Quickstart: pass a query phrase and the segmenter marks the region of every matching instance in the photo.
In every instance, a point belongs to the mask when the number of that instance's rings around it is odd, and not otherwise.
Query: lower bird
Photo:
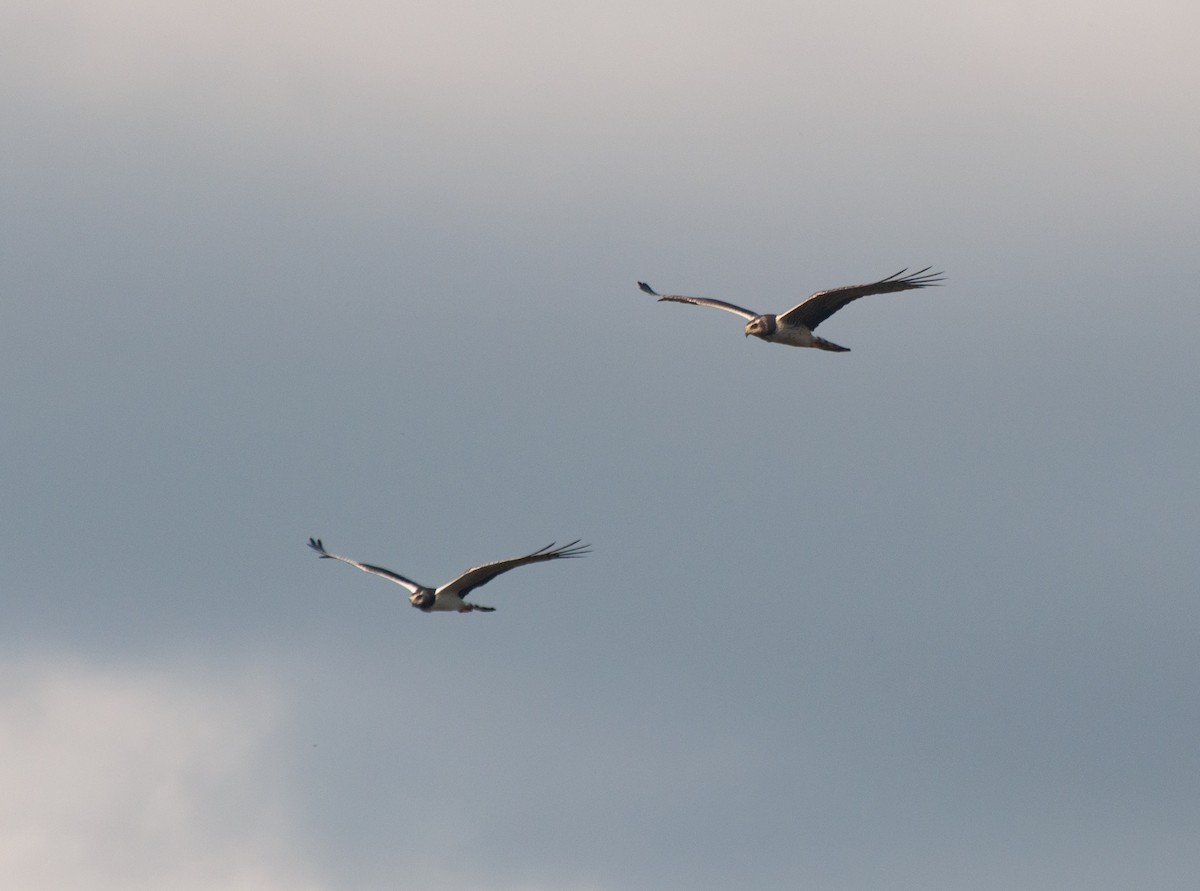
[[[424,612],[445,611],[470,612],[474,611],[491,612],[496,608],[467,602],[463,599],[474,589],[490,581],[497,576],[514,568],[532,563],[583,556],[589,552],[589,546],[577,540],[557,548],[554,543],[524,556],[506,559],[472,567],[453,580],[435,589],[424,586],[387,569],[364,563],[326,551],[321,540],[310,538],[308,545],[323,558],[338,560],[361,570],[390,580],[409,590],[411,605]]]
[[[654,291],[646,282],[638,282],[641,290],[664,301],[672,301],[716,308],[739,315],[748,320],[744,328],[746,336],[753,335],[767,342],[839,352],[849,351],[847,347],[840,346],[813,334],[818,325],[849,303],[864,296],[923,288],[942,284],[943,273],[929,273],[931,266],[913,273],[905,276],[906,269],[872,283],[847,286],[816,292],[803,302],[782,314],[761,314],[721,300],[679,295],[664,295]]]

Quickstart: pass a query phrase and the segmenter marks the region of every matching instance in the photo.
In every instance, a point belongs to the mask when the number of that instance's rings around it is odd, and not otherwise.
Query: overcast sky
[[[16,891],[371,891],[533,891],[1192,888],[1200,869],[1200,390],[1198,8],[1194,2],[944,3],[484,2],[0,2],[0,555],[0,876]],[[746,339],[733,315],[649,299],[635,282],[781,312],[813,291],[931,265],[947,273],[944,287],[857,301],[820,329],[850,354],[791,349]],[[305,539],[436,585],[474,564],[581,537],[595,548],[586,559],[522,568],[475,592],[495,613],[421,615],[398,587],[311,554]]]

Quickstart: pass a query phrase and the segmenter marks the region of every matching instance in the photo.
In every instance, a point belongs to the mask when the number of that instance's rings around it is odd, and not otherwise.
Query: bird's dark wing
[[[338,560],[361,570],[387,579],[401,585],[414,594],[426,589],[421,585],[396,573],[384,568],[359,562],[346,557],[327,552],[320,539],[309,538],[309,547],[315,550],[323,558]]]
[[[929,273],[930,266],[909,275],[903,275],[908,270],[903,270],[893,275],[872,283],[848,286],[816,292],[803,302],[777,317],[778,324],[786,326],[803,326],[811,330],[849,303],[864,296],[909,290],[939,285],[943,280],[942,273]]]
[[[437,591],[437,595],[454,594],[464,598],[474,589],[485,584],[497,576],[514,568],[528,564],[564,558],[580,557],[590,552],[588,547],[577,540],[557,548],[553,543],[528,555],[496,561],[471,568],[452,581],[440,587]]]
[[[662,295],[653,290],[649,285],[643,282],[638,282],[640,288],[645,292],[659,298],[659,301],[668,301],[686,303],[701,306],[706,306],[721,309],[741,316],[749,320],[757,318],[759,314],[739,306],[720,300],[679,295]]]

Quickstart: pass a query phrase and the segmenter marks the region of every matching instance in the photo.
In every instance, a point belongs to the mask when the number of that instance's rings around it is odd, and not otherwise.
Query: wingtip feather
[[[929,272],[934,267],[930,265],[909,274],[907,267],[895,273],[880,280],[879,284],[897,282],[905,285],[909,288],[914,289],[941,285],[945,280],[945,275],[943,271]]]
[[[577,539],[560,546],[554,542],[534,552],[529,556],[537,556],[552,559],[579,557],[591,552],[591,546],[587,544],[581,544],[582,539]]]

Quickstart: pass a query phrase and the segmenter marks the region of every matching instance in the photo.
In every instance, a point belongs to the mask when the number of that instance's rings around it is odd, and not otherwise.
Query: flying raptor
[[[463,599],[474,589],[487,583],[500,574],[523,565],[552,560],[579,557],[589,553],[589,546],[577,540],[557,548],[554,543],[524,556],[506,559],[472,567],[453,580],[435,589],[424,586],[387,569],[364,563],[326,551],[321,540],[310,538],[308,545],[323,558],[338,560],[364,571],[390,580],[409,590],[411,605],[424,612],[445,611],[469,612],[474,611],[492,612],[496,608],[467,602]]]
[[[638,282],[641,290],[664,301],[672,301],[716,308],[739,315],[748,320],[745,326],[745,336],[753,335],[767,342],[839,352],[850,350],[815,335],[814,331],[820,324],[849,303],[864,296],[923,288],[942,284],[943,273],[929,273],[931,266],[913,273],[905,276],[906,269],[872,283],[847,286],[816,292],[803,302],[782,314],[761,314],[721,300],[678,295],[661,295],[644,282]]]

